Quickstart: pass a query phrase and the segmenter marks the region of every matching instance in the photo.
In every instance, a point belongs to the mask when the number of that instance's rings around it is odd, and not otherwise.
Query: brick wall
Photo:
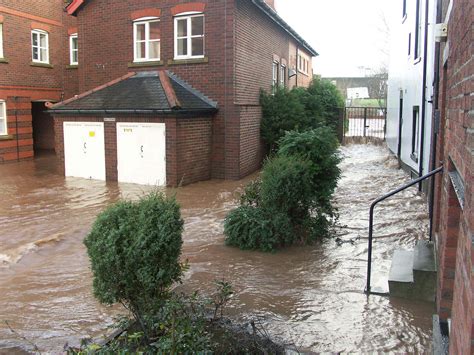
[[[212,118],[157,117],[146,115],[116,116],[116,122],[142,122],[165,123],[166,127],[166,173],[168,186],[175,186],[184,185],[199,181],[208,180],[211,175],[211,165],[210,156],[212,140]],[[117,181],[118,177],[117,164],[117,135],[115,122],[105,122],[104,126],[106,179],[110,181]],[[103,122],[103,117],[85,116],[71,116],[55,115],[55,131],[56,151],[61,169],[64,174],[64,150],[63,123],[72,121],[81,122]]]
[[[454,1],[448,28],[449,55],[446,63],[441,57],[441,86],[439,94],[442,122],[439,136],[437,157],[444,162],[445,172],[443,178],[437,181],[435,200],[435,225],[439,262],[437,302],[437,310],[441,319],[446,320],[451,317],[450,354],[469,354],[473,352],[474,333],[473,320],[474,276],[472,272],[474,259],[473,238],[474,217],[473,206],[474,134],[474,94],[473,23],[472,5],[469,0]],[[460,203],[447,172],[459,172],[465,191],[464,207]],[[443,1],[443,19],[449,1]],[[446,45],[441,45],[441,54],[445,51]]]
[[[3,26],[3,40],[4,60],[0,60],[0,100],[6,100],[7,106],[8,136],[0,136],[0,163],[18,160],[17,141],[20,160],[33,158],[34,154],[33,144],[32,101],[59,101],[77,93],[77,78],[73,71],[66,76],[66,64],[68,60],[68,43],[67,28],[75,25],[76,19],[66,15],[63,9],[65,4],[64,0],[24,0],[20,1],[5,1],[0,4],[0,20]],[[49,56],[52,67],[41,67],[32,65],[31,32],[32,28],[40,28],[49,32]]]
[[[171,8],[186,1],[167,0],[159,1],[161,34],[161,64],[153,67],[141,67],[133,65],[133,22],[131,18],[132,12],[150,8],[157,9],[157,2],[152,0],[129,2],[114,0],[104,0],[91,2],[78,11],[79,53],[79,87],[82,92],[106,83],[131,71],[169,69],[198,90],[204,93],[219,104],[219,112],[213,120],[212,177],[235,179],[240,178],[239,171],[235,167],[235,156],[239,149],[238,142],[232,141],[232,136],[238,136],[238,131],[232,132],[232,126],[236,130],[239,118],[235,116],[233,107],[233,0],[217,1],[202,0],[205,6],[205,52],[206,60],[201,63],[190,64],[173,62],[174,52],[174,22]]]

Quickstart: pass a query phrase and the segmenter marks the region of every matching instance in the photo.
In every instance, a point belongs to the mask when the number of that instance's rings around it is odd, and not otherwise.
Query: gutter
[[[211,109],[192,109],[194,110],[187,109],[183,110],[163,109],[52,109],[48,110],[49,113],[56,114],[65,115],[82,114],[86,115],[109,114],[158,114],[171,115],[175,114],[179,115],[202,114],[213,114],[219,110],[213,108]]]
[[[428,57],[427,59],[428,49],[428,29],[429,25],[428,21],[429,11],[429,2],[430,1],[426,0],[425,11],[424,46],[423,69],[422,97],[422,104],[421,115],[422,119],[421,124],[421,134],[420,147],[419,166],[419,170],[418,175],[423,176],[424,153],[425,139],[425,134],[426,108],[427,76],[427,65]],[[419,187],[419,191],[421,192],[423,188],[422,182],[420,182]]]

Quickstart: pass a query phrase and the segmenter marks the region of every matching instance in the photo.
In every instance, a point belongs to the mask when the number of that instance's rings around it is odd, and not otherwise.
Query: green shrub
[[[270,211],[257,207],[242,205],[229,213],[225,220],[224,228],[224,232],[226,236],[226,245],[238,247],[244,250],[260,250],[266,252],[271,252],[283,246],[291,244],[293,236],[290,220],[286,215],[278,212]]]
[[[288,131],[300,129],[305,129],[308,125],[307,118],[304,106],[296,91],[290,91],[285,88],[280,88],[273,94],[269,94],[262,91],[260,101],[262,108],[261,134],[263,139],[269,147],[270,151],[274,150],[279,139]]]
[[[289,132],[280,140],[279,145],[278,155],[292,157],[296,156],[311,162],[308,172],[311,176],[311,190],[312,198],[316,203],[316,207],[320,208],[323,212],[331,214],[332,210],[331,205],[331,200],[339,178],[341,173],[338,165],[341,161],[338,152],[339,143],[332,129],[328,127],[320,127],[313,130],[302,132]]]
[[[286,214],[292,221],[293,226],[299,224],[301,220],[307,217],[313,194],[312,187],[311,173],[312,165],[310,161],[294,156],[281,156],[279,155],[265,163],[261,176],[260,201],[261,206],[268,210],[275,210]]]
[[[315,78],[307,89],[301,87],[290,90],[283,88],[278,89],[274,94],[269,94],[262,92],[260,100],[262,111],[261,133],[263,139],[272,153],[277,148],[279,140],[284,136],[287,131],[304,131],[316,128],[322,126],[330,126],[335,132],[339,123],[340,116],[345,104],[343,97],[335,86],[329,81],[317,78]]]
[[[182,276],[182,267],[179,261],[182,243],[183,220],[181,219],[179,207],[174,198],[168,198],[158,193],[153,193],[136,202],[122,201],[110,207],[99,215],[84,242],[87,248],[93,274],[93,288],[94,294],[99,301],[106,304],[121,303],[133,313],[136,318],[143,326],[144,316],[149,313],[168,295],[169,287]]]
[[[306,115],[310,117],[310,122],[317,122],[317,124],[329,126],[333,128],[337,127],[337,126],[341,111],[345,107],[345,102],[343,97],[335,85],[328,80],[319,78],[315,78],[305,91],[306,95],[301,96],[302,101],[305,108]],[[310,128],[314,128],[318,125],[314,125]]]

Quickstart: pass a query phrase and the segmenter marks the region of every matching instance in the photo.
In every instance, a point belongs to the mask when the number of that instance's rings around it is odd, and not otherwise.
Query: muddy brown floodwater
[[[210,181],[178,189],[177,195],[185,221],[183,257],[189,260],[191,267],[186,277],[186,288],[210,292],[213,280],[224,278],[233,283],[236,293],[228,313],[243,322],[256,317],[264,325],[271,336],[305,351],[358,352],[428,352],[430,345],[432,304],[373,296],[368,297],[363,293],[366,268],[368,209],[370,202],[383,193],[407,181],[409,177],[398,169],[396,162],[382,146],[351,145],[340,149],[344,159],[341,165],[343,173],[337,192],[336,203],[339,209],[341,227],[337,232],[341,239],[355,241],[338,247],[334,240],[326,240],[311,247],[296,247],[274,254],[246,252],[224,246],[223,220],[228,211],[235,206],[237,193],[252,177],[239,182],[223,181]],[[151,189],[142,186],[91,181],[63,177],[58,172],[54,156],[43,156],[33,161],[0,166],[0,350],[15,347],[32,348],[20,335],[34,343],[43,351],[56,353],[61,351],[65,343],[76,344],[84,337],[97,336],[104,332],[120,309],[100,306],[91,295],[91,273],[83,241],[95,217],[102,209],[120,198],[136,198]],[[409,248],[427,234],[427,217],[425,204],[414,189],[392,199],[377,208],[374,251],[374,284],[386,287],[391,254],[395,248]],[[13,334],[3,321],[8,321],[17,334]]]

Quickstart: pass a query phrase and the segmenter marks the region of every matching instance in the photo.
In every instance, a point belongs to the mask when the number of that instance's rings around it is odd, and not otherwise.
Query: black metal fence
[[[362,107],[345,107],[345,121],[344,138],[375,138],[385,140],[386,132],[386,108]]]

